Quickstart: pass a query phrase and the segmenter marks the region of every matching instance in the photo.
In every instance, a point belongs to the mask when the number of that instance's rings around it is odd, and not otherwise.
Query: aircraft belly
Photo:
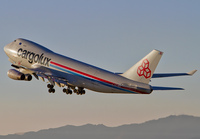
[[[103,85],[101,85],[101,84],[91,80],[83,78],[84,77],[80,77],[72,75],[68,75],[68,83],[73,85],[76,86],[85,88],[91,90],[101,92],[109,92],[108,87],[107,87]]]
[[[148,94],[151,92],[147,89],[146,91],[145,87],[143,90],[142,88],[138,89],[133,86],[134,87],[129,86],[125,86],[121,85],[125,82],[130,84],[131,83],[133,84],[137,82],[135,82],[125,78],[121,76],[116,76],[115,74],[101,70],[97,69],[97,68],[85,66],[84,70],[88,70],[91,72],[83,72],[82,68],[78,70],[65,65],[71,65],[69,64],[60,64],[56,62],[52,62],[51,60],[50,66],[56,70],[57,70],[63,73],[66,73],[66,78],[69,84],[71,84],[75,86],[80,87],[86,88],[94,91],[108,93],[123,93],[142,94]],[[148,87],[150,86],[148,85],[147,85]]]
[[[99,82],[95,81],[94,81],[80,77],[72,75],[67,76],[71,78],[67,81],[69,81],[69,84],[73,84],[75,86],[86,88],[86,89],[98,92],[105,93],[112,93],[127,94],[137,94],[137,92],[130,91],[130,92],[124,90],[113,85],[113,86],[103,84]]]
[[[148,84],[145,85],[141,83],[131,80],[119,75],[117,75],[113,73],[93,66],[85,63],[61,56],[56,54],[50,63],[50,67],[54,69],[62,72],[68,74],[67,78],[68,82],[69,83],[75,86],[80,87],[86,88],[94,91],[108,93],[123,93],[142,94],[148,94],[151,92],[150,88]],[[127,84],[127,86],[124,86],[123,83]],[[136,85],[137,87],[133,86]]]

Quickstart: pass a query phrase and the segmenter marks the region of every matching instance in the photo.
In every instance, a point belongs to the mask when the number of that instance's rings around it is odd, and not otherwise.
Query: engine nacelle
[[[31,81],[32,80],[32,76],[29,74],[25,74],[25,79],[23,80],[27,81]]]
[[[25,80],[25,75],[22,73],[14,69],[10,69],[7,73],[8,77],[15,80]],[[31,76],[31,78],[32,78],[32,77]]]

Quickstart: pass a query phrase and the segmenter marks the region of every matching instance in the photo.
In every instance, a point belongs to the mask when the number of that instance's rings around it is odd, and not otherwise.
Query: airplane
[[[117,73],[111,72],[77,60],[56,53],[41,45],[29,40],[21,38],[18,38],[4,47],[4,51],[9,58],[9,60],[12,64],[11,66],[15,69],[10,69],[7,73],[8,77],[15,80],[27,81],[31,81],[33,76],[39,80],[39,78],[43,81],[47,80],[47,87],[49,93],[55,93],[55,85],[63,88],[63,93],[69,94],[76,93],[77,95],[81,95],[85,94],[85,89],[103,93],[109,93],[132,94],[150,94],[154,90],[183,90],[183,88],[171,87],[165,87],[151,86],[149,83],[152,78],[170,77],[177,76],[182,76],[193,75],[197,70],[192,71],[187,73],[161,73],[153,74],[163,54],[164,53],[158,50],[153,50],[132,67],[123,73]]]

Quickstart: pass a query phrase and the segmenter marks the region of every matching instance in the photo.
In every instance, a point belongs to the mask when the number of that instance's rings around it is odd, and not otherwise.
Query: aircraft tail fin
[[[163,52],[156,50],[154,50],[152,51],[137,63],[125,72],[122,74],[120,75],[123,76],[129,79],[144,83],[148,84],[149,83],[152,76],[161,58],[163,54]]]

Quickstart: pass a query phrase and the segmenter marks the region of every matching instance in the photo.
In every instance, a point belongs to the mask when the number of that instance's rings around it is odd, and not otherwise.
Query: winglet
[[[193,70],[187,73],[187,74],[192,76],[197,70]]]

